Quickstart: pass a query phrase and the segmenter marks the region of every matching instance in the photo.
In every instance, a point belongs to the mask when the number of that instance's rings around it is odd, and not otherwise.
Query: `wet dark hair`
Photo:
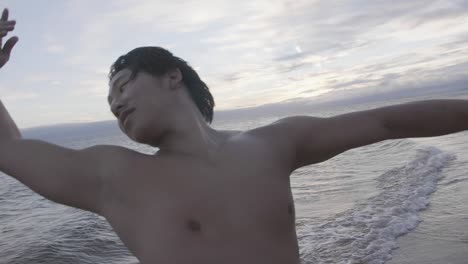
[[[170,70],[177,68],[182,72],[182,80],[187,88],[191,97],[207,122],[211,123],[213,119],[213,109],[215,105],[213,97],[210,92],[208,87],[200,78],[196,72],[187,62],[180,58],[173,55],[172,53],[165,49],[160,47],[140,47],[130,51],[126,54],[119,57],[111,66],[109,75],[109,79],[111,79],[120,71],[124,69],[128,69],[132,72],[131,79],[135,78],[139,72],[143,72],[157,76],[162,76]]]

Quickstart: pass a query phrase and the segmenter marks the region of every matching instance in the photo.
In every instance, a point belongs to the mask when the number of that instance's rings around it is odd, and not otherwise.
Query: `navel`
[[[201,230],[201,226],[200,222],[194,219],[189,219],[187,222],[187,226],[190,231],[195,232],[200,232]]]

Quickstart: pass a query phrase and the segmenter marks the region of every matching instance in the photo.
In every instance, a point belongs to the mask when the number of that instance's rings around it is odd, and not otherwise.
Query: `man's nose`
[[[119,114],[120,113],[123,106],[123,103],[118,99],[114,99],[114,100],[111,105],[111,110],[114,115],[118,118]]]

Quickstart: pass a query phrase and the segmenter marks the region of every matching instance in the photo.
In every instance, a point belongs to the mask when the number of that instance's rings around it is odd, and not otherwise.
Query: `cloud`
[[[457,36],[456,36],[451,40],[443,44],[442,47],[444,49],[451,50],[459,48],[466,48],[466,43],[468,43],[468,32],[464,32],[466,33],[462,33]]]
[[[449,80],[445,80],[441,79],[418,83],[400,83],[392,82],[391,89],[381,89],[381,86],[376,86],[369,89],[347,89],[326,93],[319,96],[290,98],[281,102],[271,103],[253,107],[220,111],[215,111],[215,124],[231,120],[243,120],[261,117],[266,118],[268,117],[277,118],[281,116],[310,114],[317,111],[322,113],[324,109],[336,109],[337,106],[351,106],[357,104],[375,103],[378,102],[388,104],[389,102],[400,103],[403,101],[411,101],[441,98],[456,98],[461,96],[468,97],[468,88],[465,83],[468,83],[468,74],[457,79]]]
[[[288,73],[307,69],[317,73],[324,71],[338,71],[334,65],[348,59],[358,66],[362,63],[355,54],[364,50],[385,50],[395,45],[392,50],[393,56],[379,62],[387,66],[394,58],[407,55],[399,41],[409,41],[408,31],[415,42],[420,35],[427,39],[427,34],[416,34],[432,30],[430,26],[421,26],[442,20],[453,24],[467,10],[462,1],[449,1],[445,4],[435,1],[418,0],[412,1],[399,0],[392,2],[392,7],[388,9],[388,2],[383,0],[370,2],[362,0],[340,2],[310,1],[258,1],[254,3],[244,2],[233,4],[229,1],[204,1],[193,3],[178,1],[164,3],[149,1],[122,1],[114,1],[107,9],[99,8],[87,18],[85,25],[79,34],[80,48],[70,61],[75,65],[86,64],[94,60],[101,61],[98,52],[122,41],[121,33],[138,38],[149,34],[138,34],[145,32],[165,36],[166,32],[170,32],[171,42],[191,44],[195,42],[183,38],[199,37],[200,45],[191,48],[198,65],[202,65],[208,79],[215,80],[215,83],[234,85],[264,75],[285,75],[288,79]],[[75,10],[78,16],[86,6],[76,1],[72,7],[82,7]],[[460,29],[456,29],[448,36],[455,36]],[[182,37],[176,41],[175,35]],[[209,49],[209,53],[201,52]],[[399,62],[399,68],[404,62]],[[243,74],[245,72],[256,74]]]
[[[60,60],[58,66],[27,74],[20,83],[45,85],[55,92],[62,88],[68,96],[90,96],[97,100],[107,94],[107,74],[109,66],[116,57],[137,46],[150,45],[164,46],[196,67],[200,75],[210,87],[219,108],[224,109],[275,103],[301,97],[333,98],[334,93],[345,95],[365,95],[369,93],[402,92],[409,87],[429,87],[431,83],[448,83],[464,78],[468,60],[468,30],[463,22],[468,12],[468,4],[462,0],[437,1],[433,0],[396,0],[390,3],[386,0],[369,1],[365,0],[334,1],[302,0],[289,1],[283,0],[231,1],[227,0],[175,1],[119,0],[103,2],[88,0],[70,0],[63,3],[63,12],[56,12],[50,19],[53,23],[47,26],[48,31],[54,29],[53,33],[44,33],[39,48],[55,56],[46,55]],[[62,73],[66,68],[70,73]]]
[[[2,95],[2,99],[9,102],[15,102],[19,101],[32,99],[38,97],[38,93],[19,91],[11,91],[7,93]]]
[[[53,80],[54,78],[53,74],[40,72],[34,72],[36,73],[31,73],[24,77],[23,80],[24,83],[34,83],[49,82]]]
[[[43,36],[42,43],[44,45],[45,49],[46,52],[50,54],[61,54],[65,52],[65,48],[63,44],[59,43],[62,42],[58,40],[56,36],[54,36],[49,32]]]
[[[55,54],[59,54],[64,52],[65,51],[65,47],[60,45],[49,45],[46,50],[47,50],[48,53]]]
[[[413,26],[419,26],[425,23],[433,23],[434,21],[449,20],[447,21],[455,20],[459,20],[464,18],[468,13],[468,7],[464,1],[438,1],[431,5],[426,9],[424,9],[415,17],[411,19]]]
[[[293,80],[297,89],[291,92],[292,97],[300,90],[307,90],[306,85],[314,84],[304,72],[308,71],[313,78],[333,78],[356,87],[365,88],[367,84],[362,82],[358,86],[356,81],[368,75],[375,76],[367,81],[371,84],[388,74],[395,74],[419,67],[421,71],[441,68],[460,59],[461,55],[452,53],[450,58],[443,58],[446,51],[434,49],[439,44],[467,30],[460,27],[453,27],[449,30],[445,30],[442,39],[432,31],[457,23],[460,14],[466,11],[460,11],[458,4],[438,6],[440,1],[393,1],[390,9],[387,1],[348,1],[344,2],[302,1],[296,5],[281,1],[270,3],[260,1],[257,6],[240,6],[238,14],[244,17],[242,23],[234,23],[225,27],[220,31],[200,40],[208,45],[216,45],[214,50],[209,51],[212,58],[237,58],[233,61],[229,61],[229,66],[220,68],[225,72],[216,69],[209,76],[222,81],[214,83],[223,86],[222,90],[228,90],[234,87],[252,87],[248,77],[241,74],[246,71],[253,72],[250,77],[257,79],[264,75],[277,76],[272,86],[284,79]],[[337,89],[327,85],[325,80],[318,80],[321,89]],[[331,75],[319,76],[323,72]],[[254,66],[246,69],[245,64]],[[296,46],[301,46],[298,53]],[[434,56],[438,51],[441,56]],[[272,94],[278,90],[271,89]],[[268,10],[262,13],[263,7]],[[437,9],[442,11],[437,15]]]
[[[108,93],[108,84],[107,80],[103,78],[104,79],[90,79],[81,81],[76,84],[74,89],[71,90],[71,95],[74,96],[79,96],[100,97],[107,97]]]

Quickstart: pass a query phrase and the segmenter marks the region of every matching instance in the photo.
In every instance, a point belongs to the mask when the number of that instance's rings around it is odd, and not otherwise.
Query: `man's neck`
[[[199,113],[193,112],[189,114],[179,116],[175,119],[174,126],[166,134],[162,139],[158,147],[160,148],[159,154],[171,154],[196,156],[202,158],[211,158],[218,148],[226,139],[226,134],[218,131],[210,127]]]

